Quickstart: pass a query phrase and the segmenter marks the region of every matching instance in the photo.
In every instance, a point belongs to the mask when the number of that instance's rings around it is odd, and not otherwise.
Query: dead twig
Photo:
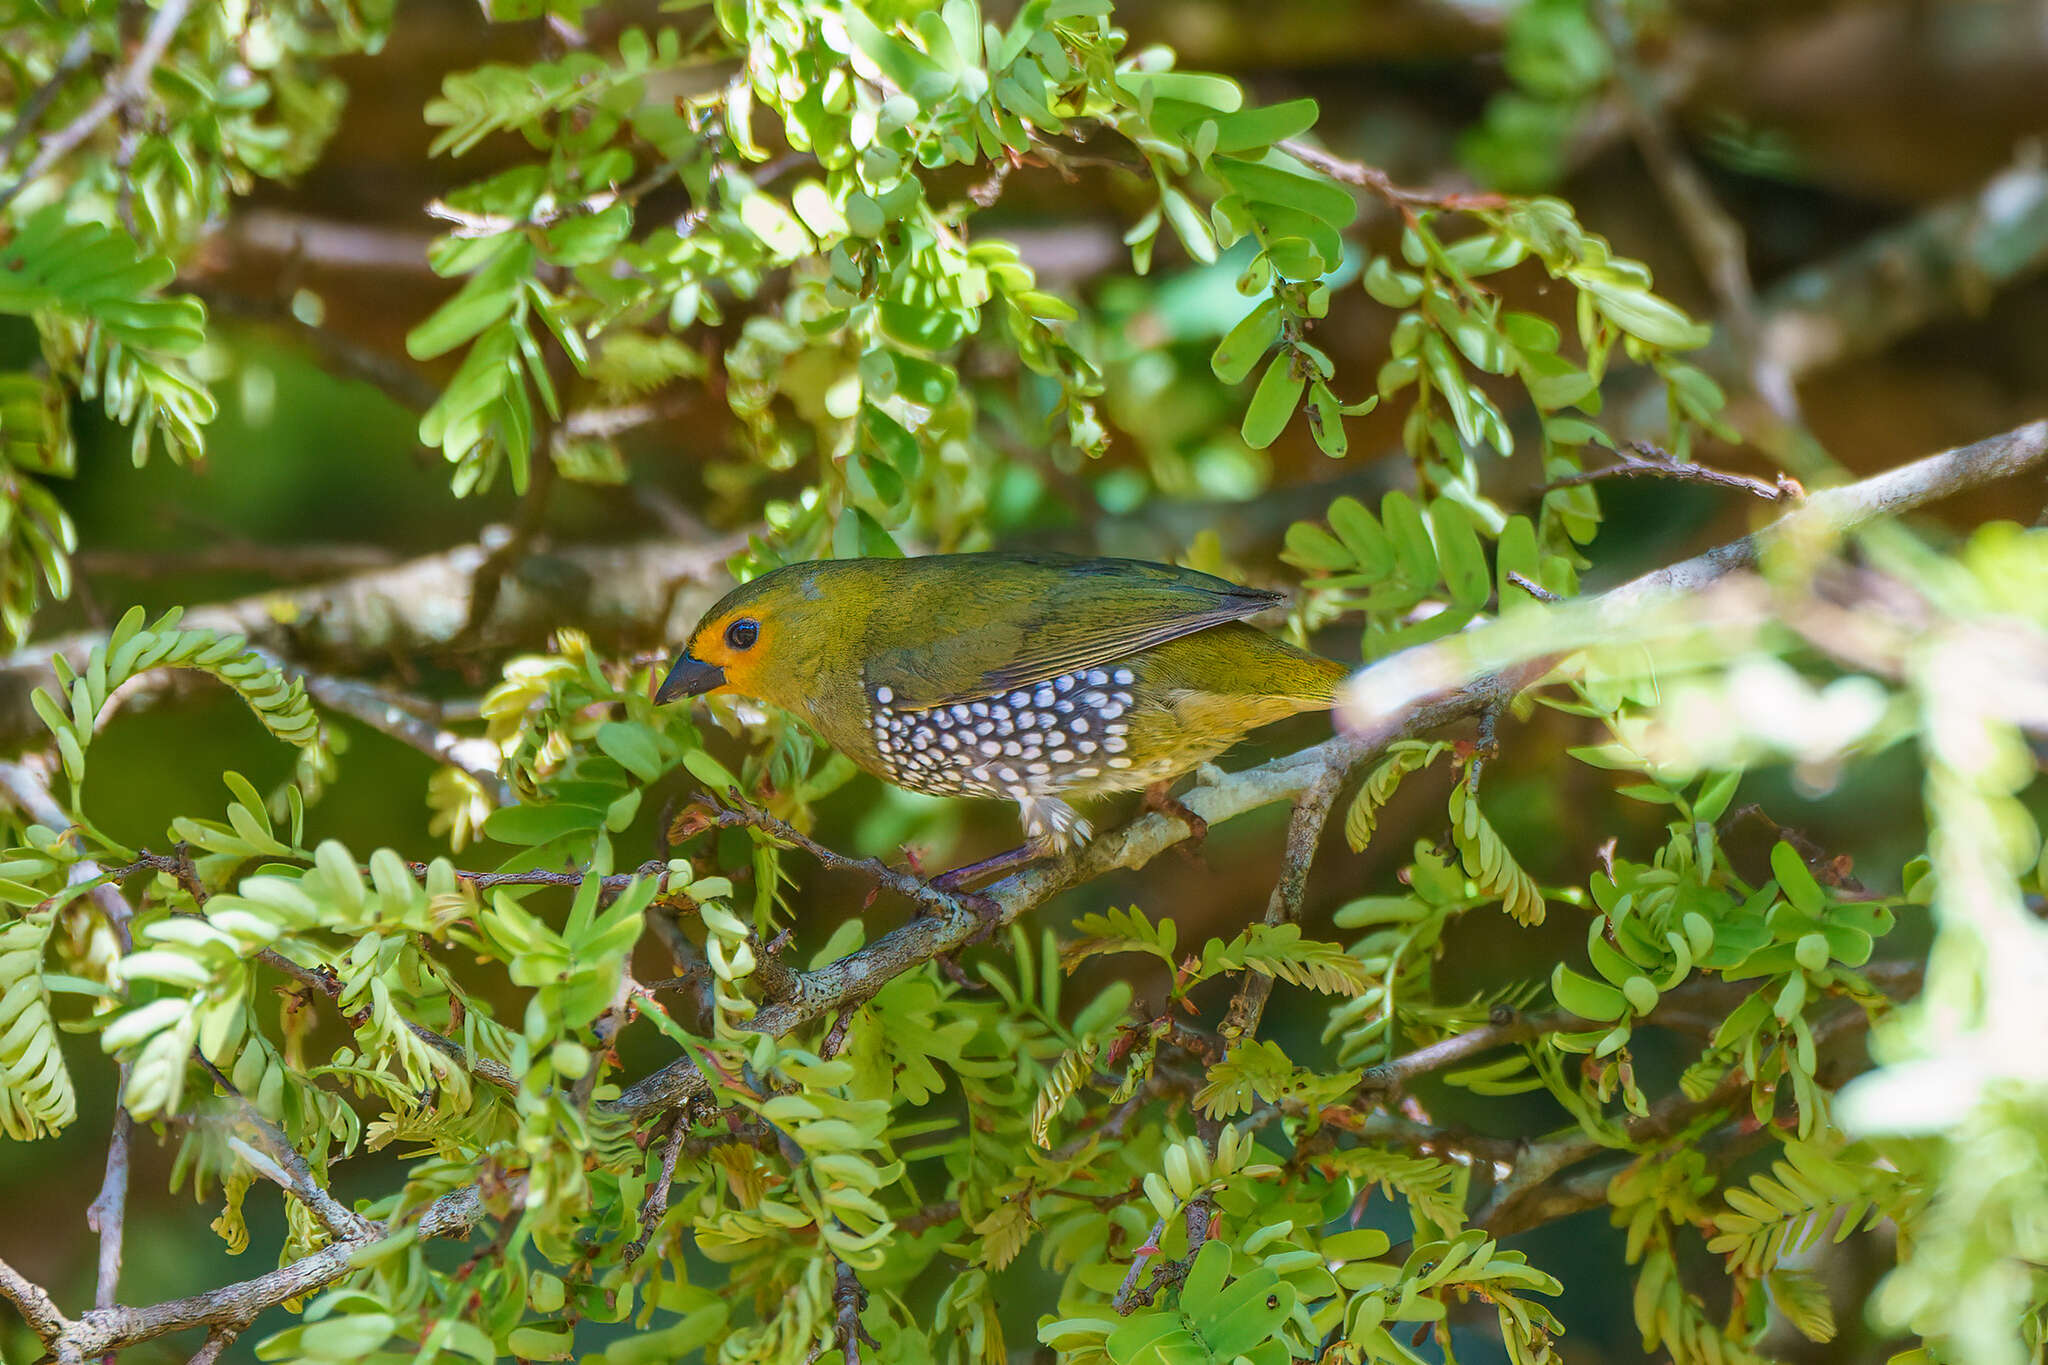
[[[1615,478],[1656,478],[1735,489],[1769,502],[1797,502],[1806,495],[1800,482],[1780,472],[1774,482],[1679,460],[1647,442],[1627,442],[1615,452],[1621,462],[1554,479],[1534,489],[1539,493]],[[1533,586],[1523,581],[1520,585],[1534,592]]]
[[[249,1163],[259,1172],[304,1205],[337,1241],[363,1236],[370,1227],[369,1221],[340,1203],[315,1181],[309,1163],[293,1146],[285,1134],[256,1110],[233,1082],[196,1048],[193,1054],[217,1086],[235,1105],[239,1123],[256,1135],[263,1160]],[[246,1149],[243,1153],[245,1159],[253,1153]],[[111,1301],[97,1306],[111,1307]]]
[[[1288,829],[1281,875],[1271,894],[1264,922],[1269,925],[1300,922],[1309,870],[1336,797],[1355,762],[1366,756],[1361,753],[1353,761],[1330,761],[1297,796]],[[1263,1011],[1273,988],[1273,977],[1248,969],[1218,1031],[1231,1051],[1255,1038]]]
[[[1419,209],[1495,209],[1507,207],[1509,200],[1496,193],[1458,190],[1439,192],[1403,187],[1395,183],[1387,172],[1377,167],[1339,157],[1295,138],[1278,143],[1279,149],[1311,168],[1337,181],[1369,190],[1403,213]]]
[[[643,1254],[667,1210],[676,1167],[690,1125],[680,1113],[671,1117],[668,1136],[663,1149],[659,1177],[644,1199],[640,1214],[640,1235],[623,1250],[622,1257],[625,1264],[630,1265]]]

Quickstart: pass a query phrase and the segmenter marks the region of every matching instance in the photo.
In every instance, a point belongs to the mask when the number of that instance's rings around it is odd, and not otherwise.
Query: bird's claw
[[[1180,846],[1184,854],[1194,856],[1207,837],[1209,828],[1208,821],[1170,793],[1167,782],[1153,783],[1145,789],[1144,804],[1147,809],[1181,821],[1187,826],[1190,835]]]
[[[962,946],[976,946],[988,942],[1003,922],[1003,911],[1001,905],[991,897],[978,893],[956,893],[956,899],[960,905],[974,914],[977,921],[976,927]]]

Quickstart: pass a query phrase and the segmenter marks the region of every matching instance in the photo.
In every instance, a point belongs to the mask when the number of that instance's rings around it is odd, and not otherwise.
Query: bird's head
[[[844,640],[844,594],[837,591],[840,563],[826,562],[789,565],[736,587],[706,612],[656,691],[657,703],[717,693],[740,694],[803,710],[821,669],[829,663],[835,643]]]

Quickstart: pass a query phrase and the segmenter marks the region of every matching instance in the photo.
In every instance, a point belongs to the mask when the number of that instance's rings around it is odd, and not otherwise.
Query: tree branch
[[[1646,614],[1663,604],[1699,599],[1712,586],[1755,563],[1772,545],[1821,545],[1881,518],[1900,515],[1953,495],[2048,464],[2048,419],[1968,445],[1933,455],[1855,483],[1812,493],[1802,505],[1757,532],[1649,574],[1600,595],[1402,651],[1357,674],[1340,692],[1339,719],[1368,744],[1411,732],[1405,715],[1440,693],[1469,689],[1474,678],[1497,677],[1503,668],[1542,672],[1554,658],[1582,645],[1638,631]]]
[[[1805,494],[1798,482],[1780,473],[1775,483],[1698,464],[1679,461],[1646,442],[1627,442],[1616,451],[1619,463],[1554,479],[1537,487],[1538,493],[1614,478],[1649,477],[1735,489],[1769,502],[1796,500]]]
[[[166,1334],[198,1326],[229,1326],[238,1330],[270,1307],[311,1294],[355,1270],[355,1257],[400,1228],[394,1222],[367,1220],[361,1235],[339,1240],[267,1274],[200,1294],[144,1307],[97,1308],[66,1324],[45,1342],[60,1365],[75,1365],[89,1358],[122,1350]],[[473,1184],[440,1196],[420,1212],[415,1235],[422,1239],[462,1236],[485,1215],[480,1190]]]

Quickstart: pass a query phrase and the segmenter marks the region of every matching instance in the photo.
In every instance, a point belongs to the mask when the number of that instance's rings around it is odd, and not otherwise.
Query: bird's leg
[[[991,897],[966,889],[971,884],[1033,859],[1037,855],[1026,845],[952,870],[929,879],[928,885],[953,897],[961,905],[975,914],[980,922],[964,947],[987,942],[1001,923],[1002,907]]]
[[[1171,779],[1150,784],[1144,789],[1144,808],[1182,821],[1189,829],[1189,838],[1179,846],[1183,854],[1192,857],[1198,856],[1197,849],[1207,838],[1209,823],[1180,800],[1170,794]]]
[[[1014,848],[967,865],[952,869],[930,879],[929,885],[941,890],[957,893],[969,885],[1034,861],[1046,855],[1036,844],[1028,842]]]

